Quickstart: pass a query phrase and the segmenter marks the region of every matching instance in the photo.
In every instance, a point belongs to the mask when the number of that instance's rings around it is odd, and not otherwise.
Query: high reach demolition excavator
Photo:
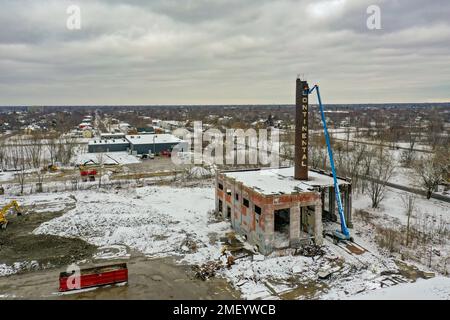
[[[335,240],[348,240],[353,242],[353,239],[350,234],[348,227],[347,228],[341,197],[335,168],[334,159],[327,127],[326,120],[323,107],[320,92],[319,87],[316,83],[312,89],[306,89],[306,94],[311,94],[316,90],[320,110],[321,116],[327,147],[333,178],[334,183],[335,195],[339,213],[341,230],[335,230],[333,234]]]
[[[16,212],[18,216],[22,215],[22,210],[17,201],[15,199],[8,204],[3,207],[0,211],[0,229],[6,229],[8,222],[8,221],[6,218],[6,216],[10,209],[15,209]]]

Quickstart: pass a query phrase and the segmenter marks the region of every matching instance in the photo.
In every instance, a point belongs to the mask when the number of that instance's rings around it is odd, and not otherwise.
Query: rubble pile
[[[194,266],[192,267],[194,272],[195,272],[195,277],[200,279],[202,280],[206,280],[209,278],[214,277],[216,273],[219,269],[223,268],[223,263],[220,261],[211,261],[206,263],[199,266]]]
[[[189,238],[188,236],[181,244],[180,247],[181,250],[185,252],[196,252],[198,248],[197,245],[197,243]]]
[[[300,255],[308,257],[322,256],[326,253],[325,252],[321,247],[314,244],[309,244],[311,245],[307,245],[303,246],[297,250],[297,254]]]

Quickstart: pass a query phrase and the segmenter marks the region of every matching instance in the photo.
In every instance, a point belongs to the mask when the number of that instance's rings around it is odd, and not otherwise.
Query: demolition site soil
[[[16,262],[29,261],[36,261],[42,267],[48,266],[57,267],[69,264],[91,257],[97,248],[79,239],[72,239],[49,235],[35,235],[31,232],[44,222],[59,216],[63,214],[66,210],[54,212],[42,212],[30,214],[25,214],[20,216],[12,215],[8,216],[9,222],[6,229],[0,231],[0,262],[10,265]]]
[[[70,205],[63,210],[55,212],[29,212],[21,216],[9,215],[7,228],[0,231],[0,262],[8,265],[12,265],[17,262],[29,262],[36,261],[32,267],[25,268],[12,275],[0,277],[0,296],[5,299],[15,299],[19,298],[32,299],[208,299],[237,299],[240,295],[223,279],[216,278],[209,281],[202,281],[194,277],[190,266],[180,265],[172,258],[150,259],[136,252],[130,252],[130,259],[95,260],[94,256],[98,248],[82,240],[48,235],[36,235],[31,232],[45,222],[61,215],[74,207]],[[78,263],[82,268],[112,263],[127,262],[129,271],[129,283],[123,286],[110,286],[66,294],[58,293],[58,282],[59,272],[63,271],[72,263]]]

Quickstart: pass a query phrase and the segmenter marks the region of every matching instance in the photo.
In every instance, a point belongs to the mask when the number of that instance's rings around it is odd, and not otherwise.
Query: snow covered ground
[[[182,254],[182,243],[187,237],[197,243],[200,251],[184,258],[192,262],[196,261],[199,255],[203,258],[210,256],[210,250],[220,251],[220,247],[209,246],[210,239],[209,234],[229,231],[229,224],[225,222],[211,223],[208,211],[214,208],[214,193],[212,188],[194,188],[146,187],[142,188],[117,191],[89,192],[79,192],[75,193],[77,201],[76,208],[60,217],[45,223],[35,230],[35,234],[50,234],[67,237],[77,237],[98,246],[107,246],[121,244],[153,257],[158,257],[176,254]]]
[[[378,300],[382,299],[391,300],[450,300],[450,278],[444,277],[437,277],[428,280],[418,279],[415,283],[401,284],[394,286],[354,296],[352,299],[359,300]]]
[[[12,265],[11,266],[4,264],[0,263],[0,277],[5,276],[11,275],[26,270],[31,270],[36,269],[36,271],[39,267],[39,265],[37,261],[32,261],[28,262],[24,261],[25,262],[16,262]]]
[[[384,250],[393,250],[397,256],[409,256],[410,263],[426,265],[433,271],[444,273],[450,271],[447,261],[450,255],[450,248],[448,236],[450,229],[450,203],[431,199],[427,200],[424,196],[414,195],[414,205],[410,221],[410,227],[416,235],[415,243],[409,247],[404,246],[407,222],[407,217],[404,200],[406,195],[412,194],[392,188],[386,188],[385,198],[377,209],[371,208],[371,201],[367,195],[355,194],[353,198],[353,210],[361,210],[362,217],[358,221],[356,213],[354,219],[355,224],[354,233],[361,238],[357,241],[362,241],[374,251],[380,251],[378,244],[384,242]],[[397,232],[398,236],[388,234],[386,230]],[[397,240],[393,241],[388,238],[394,236]],[[379,229],[385,230],[382,236]],[[423,242],[424,238],[428,238],[428,242]],[[420,233],[420,237],[416,236]]]
[[[22,213],[24,214],[45,212],[49,213],[54,212],[59,212],[75,204],[75,199],[71,197],[69,193],[59,193],[55,194],[35,194],[24,196],[5,196],[2,200],[2,204],[16,199],[21,207],[26,207],[26,210]]]
[[[80,191],[72,193],[76,202],[76,207],[63,215],[43,224],[33,232],[37,234],[50,234],[83,239],[90,243],[101,247],[95,259],[125,258],[129,256],[126,247],[136,250],[152,257],[178,256],[180,263],[193,264],[201,264],[210,261],[220,259],[223,243],[218,240],[231,231],[229,222],[216,222],[208,212],[214,208],[214,190],[210,188],[179,188],[158,186],[133,189],[126,189],[118,191],[104,190],[93,192]],[[295,255],[290,251],[283,254],[275,253],[257,261],[251,256],[236,260],[236,264],[229,269],[224,268],[217,273],[229,280],[233,286],[240,290],[244,299],[277,299],[282,298],[303,299],[307,298],[336,299],[346,298],[376,289],[380,289],[382,281],[387,277],[380,272],[399,272],[392,258],[371,253],[369,244],[364,244],[364,239],[356,236],[356,240],[370,250],[360,255],[355,255],[327,240],[323,257],[314,258]],[[335,270],[330,279],[318,281],[317,274],[322,268]],[[195,242],[197,248],[193,249],[185,245],[187,239]],[[357,200],[357,205],[363,206],[364,200]],[[55,194],[41,195],[53,198]],[[450,286],[443,291],[450,292]],[[411,280],[403,279],[406,283]]]
[[[31,195],[17,198],[20,203],[36,212],[53,212],[70,209],[61,216],[44,223],[33,231],[37,234],[49,234],[67,237],[80,238],[99,247],[99,251],[93,258],[98,260],[130,257],[130,248],[151,257],[178,256],[180,263],[191,264],[201,264],[221,258],[222,239],[231,231],[229,222],[215,220],[209,212],[214,209],[214,188],[178,188],[163,186],[148,186],[141,188],[68,192]],[[251,256],[236,260],[236,264],[229,269],[224,268],[217,273],[229,280],[233,286],[241,291],[243,299],[277,299],[281,298],[304,299],[339,299],[353,297],[359,297],[361,292],[378,291],[385,276],[382,272],[398,272],[398,268],[392,257],[380,255],[377,251],[374,243],[367,241],[368,236],[355,234],[355,241],[370,250],[360,255],[352,255],[345,249],[326,240],[325,253],[322,257],[311,258],[293,254],[293,252],[275,253],[257,260]],[[374,210],[370,208],[370,200],[365,196],[355,195],[353,205],[355,209],[365,209],[383,221],[390,221],[394,224],[406,224],[406,219],[399,192],[390,189],[380,209]],[[450,211],[449,205],[438,201],[419,198],[417,202],[417,210],[447,218]],[[0,263],[0,275],[7,275],[29,267],[21,262],[15,266],[7,266]],[[334,269],[332,276],[326,280],[318,280],[317,275],[321,269]],[[188,247],[186,240],[196,243],[196,248]],[[443,292],[450,292],[450,286],[445,286]]]
[[[12,181],[14,178],[14,172],[9,172],[11,171],[7,172],[6,171],[4,172],[0,172],[0,182]]]
[[[399,190],[387,187],[386,190],[386,196],[382,201],[379,209],[371,209],[371,201],[368,195],[364,194],[355,194],[353,197],[353,201],[352,205],[354,209],[361,209],[366,210],[376,217],[382,216],[391,221],[396,223],[399,222],[403,225],[406,225],[407,221],[407,217],[404,204],[402,198],[407,193]],[[416,194],[415,199],[415,207],[412,216],[416,218],[423,216],[429,216],[431,219],[438,220],[442,218],[447,224],[450,224],[450,203],[445,202],[433,199],[428,200],[424,197]]]

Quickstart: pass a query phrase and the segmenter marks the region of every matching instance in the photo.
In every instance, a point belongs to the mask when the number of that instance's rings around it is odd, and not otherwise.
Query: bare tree
[[[54,163],[58,161],[58,150],[57,139],[53,134],[52,136],[48,136],[46,141],[46,145],[49,155],[50,159],[50,163],[51,165],[56,164]]]
[[[418,160],[414,166],[414,170],[418,181],[422,187],[426,192],[427,199],[430,199],[433,192],[439,184],[444,180],[444,176],[447,171],[449,167],[449,161],[448,154],[449,152],[447,148],[443,148],[438,150],[433,154],[424,155]]]
[[[44,175],[41,169],[43,154],[42,141],[42,137],[39,133],[34,133],[31,137],[30,143],[27,143],[25,149],[27,156],[32,167],[36,170],[36,174],[38,181],[36,185],[38,192],[42,192],[42,187],[43,179]]]
[[[38,168],[41,166],[43,153],[41,141],[42,140],[40,134],[36,133],[32,133],[29,143],[27,141],[26,147],[26,151],[30,160],[31,164],[34,168]]]
[[[65,164],[69,164],[73,156],[75,155],[76,140],[77,139],[60,136],[57,140],[56,142],[57,158],[61,163]]]
[[[437,108],[434,108],[430,110],[429,115],[429,121],[426,132],[427,133],[428,143],[433,149],[433,150],[440,145],[443,139],[442,132],[444,132],[444,120]]]
[[[367,150],[367,146],[363,144],[358,144],[360,145],[355,145],[354,149],[348,154],[347,165],[347,173],[351,179],[354,190],[358,190],[358,186],[360,181],[360,178],[363,174],[363,168],[364,158],[366,154]]]
[[[19,165],[20,159],[19,152],[20,154],[18,147],[19,149],[19,142],[16,140],[19,138],[14,138],[11,142],[8,147],[8,151],[10,155],[10,159],[9,157],[11,168],[16,171],[19,170]]]
[[[368,181],[368,185],[367,192],[371,199],[372,203],[372,208],[378,208],[381,201],[384,199],[385,195],[386,184],[392,175],[394,167],[394,160],[391,154],[382,149],[384,147],[375,147],[367,153],[366,162],[365,162]]]
[[[407,216],[407,222],[406,237],[406,241],[405,246],[409,246],[410,227],[411,217],[415,207],[415,196],[412,194],[408,193],[401,196],[402,201],[404,205],[406,214]]]
[[[7,156],[8,158],[7,150],[4,139],[0,139],[0,170],[2,170],[5,166],[6,168]]]
[[[12,156],[15,160],[15,168],[17,172],[15,176],[20,186],[20,194],[23,194],[24,190],[25,181],[26,175],[26,170],[29,164],[29,159],[26,152],[25,147],[25,143],[22,138],[15,138],[12,143],[12,149],[11,147]]]
[[[105,158],[104,153],[99,153],[95,155],[97,155],[98,169],[98,185],[100,189],[102,185],[102,177],[103,173],[104,165]]]
[[[287,161],[289,166],[291,166],[293,162],[294,156],[293,147],[287,143],[283,143],[281,146],[280,155],[281,155],[283,159]]]
[[[312,167],[326,170],[327,156],[327,152],[325,148],[315,146],[311,148],[310,155],[310,159]]]

